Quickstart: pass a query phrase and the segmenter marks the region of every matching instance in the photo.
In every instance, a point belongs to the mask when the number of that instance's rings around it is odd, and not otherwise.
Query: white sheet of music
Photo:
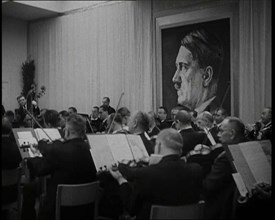
[[[265,154],[261,146],[260,142],[256,141],[252,141],[254,142],[248,142],[241,144],[240,148],[242,152],[245,156],[247,162],[256,180],[256,182],[265,182],[271,184],[271,167]]]
[[[106,135],[87,135],[88,140],[91,148],[90,151],[97,170],[98,171],[99,171],[101,167],[103,170],[104,166],[109,167],[115,163],[112,153],[109,147],[109,143],[106,137]]]
[[[52,140],[57,140],[61,138],[61,136],[58,130],[59,129],[51,128],[46,128],[42,130],[41,128],[36,128],[38,129],[34,129],[34,131],[37,137],[38,141],[44,139],[45,139],[49,140],[49,136]],[[44,130],[48,135],[48,136],[42,131]]]
[[[127,134],[126,136],[133,153],[134,157],[135,160],[138,161],[145,158],[149,158],[149,157],[148,153],[140,136],[139,135]]]
[[[16,134],[18,134],[18,138],[21,139],[25,139],[34,138],[34,136],[33,136],[31,131],[21,131]]]
[[[119,162],[123,160],[134,160],[133,155],[130,148],[129,149],[129,144],[126,138],[125,134],[114,134],[110,135],[106,135],[112,153],[115,161],[118,162]]]

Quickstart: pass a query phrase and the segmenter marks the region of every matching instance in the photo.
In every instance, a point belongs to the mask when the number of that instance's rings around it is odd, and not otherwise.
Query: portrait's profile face
[[[203,71],[200,67],[197,61],[193,59],[191,52],[183,46],[181,46],[178,53],[176,60],[176,71],[172,79],[176,90],[178,95],[178,104],[180,104],[188,107],[191,109],[195,109],[199,103],[202,103],[203,91],[203,79],[202,77]]]

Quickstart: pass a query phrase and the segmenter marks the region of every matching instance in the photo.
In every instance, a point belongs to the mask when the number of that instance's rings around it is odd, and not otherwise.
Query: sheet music
[[[242,176],[243,181],[247,189],[250,191],[256,182],[262,182],[271,183],[271,167],[265,154],[262,149],[260,142],[256,141],[247,142],[234,145],[229,145],[228,147],[232,155],[233,159],[233,163],[236,168],[238,173]]]
[[[111,150],[115,162],[119,162],[123,160],[133,160],[134,158],[130,148],[129,149],[129,144],[126,138],[125,134],[114,134],[110,135],[106,135],[107,139],[109,143],[109,146]]]
[[[105,166],[108,167],[109,167],[115,163],[111,150],[110,150],[108,141],[105,135],[99,135],[87,134],[87,138],[89,142],[91,148],[90,151],[97,170],[98,171]]]
[[[51,128],[46,128],[42,130],[41,128],[36,128],[38,129],[34,129],[35,133],[37,137],[38,141],[44,139],[45,139],[49,140],[49,136],[52,140],[57,140],[61,138],[61,136],[58,130],[59,129]],[[42,131],[44,130],[48,135],[48,136]]]
[[[18,141],[20,146],[24,146],[29,145],[31,144],[36,145],[38,144],[37,140],[33,137],[29,137],[31,138],[19,138]]]
[[[245,197],[246,196],[248,192],[246,188],[242,178],[240,174],[238,173],[233,173],[232,175],[235,182],[237,186],[239,192],[241,196]]]
[[[25,139],[34,138],[34,137],[31,131],[20,131],[16,134],[18,134],[18,138],[21,139]]]
[[[229,145],[228,148],[229,148],[234,159],[233,163],[236,168],[237,171],[242,177],[246,187],[250,190],[253,186],[253,185],[256,181],[242,152],[240,149],[240,145],[236,144],[237,145]]]
[[[248,142],[240,144],[240,148],[242,152],[245,156],[247,162],[256,180],[256,182],[265,182],[271,184],[271,167],[263,150],[260,143],[258,141],[254,141],[252,142]]]
[[[149,157],[148,153],[140,136],[138,135],[127,134],[126,137],[128,141],[130,147],[131,147],[134,157],[135,160],[138,161],[145,158],[149,158]]]

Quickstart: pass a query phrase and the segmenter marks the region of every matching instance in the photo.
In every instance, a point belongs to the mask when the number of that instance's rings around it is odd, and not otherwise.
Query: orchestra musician
[[[154,154],[160,155],[161,159],[157,164],[153,164],[149,166],[133,168],[120,162],[117,169],[110,168],[109,170],[112,175],[118,182],[124,207],[130,216],[135,216],[135,220],[144,219],[149,219],[151,206],[152,204],[167,205],[183,205],[198,202],[202,184],[202,172],[201,167],[197,164],[186,164],[185,161],[180,159],[182,148],[182,137],[175,129],[169,128],[163,130],[158,134],[154,151]]]
[[[38,220],[47,219],[55,219],[55,203],[57,184],[78,184],[96,181],[96,170],[90,151],[90,145],[84,141],[86,122],[80,115],[72,114],[66,119],[65,132],[65,142],[56,143],[52,150],[42,157],[35,156],[40,154],[39,150],[31,146],[31,149],[35,157],[31,158],[27,158],[27,165],[31,172],[36,176],[42,176],[50,174],[51,175],[47,189],[45,200],[40,208],[38,215]],[[23,201],[31,197],[35,199],[36,194],[35,189],[30,189],[31,187],[24,187],[22,214],[22,219],[29,219],[36,216],[29,213],[30,209],[34,210],[34,207],[26,207],[27,205],[34,205],[33,201],[29,202],[29,204],[25,204]],[[70,208],[64,211],[65,219],[68,219],[77,213],[77,215],[88,213],[86,212],[76,212],[76,210]],[[74,218],[77,219],[76,215]]]
[[[221,150],[214,160],[209,174],[204,178],[203,185],[203,195],[206,202],[205,205],[205,219],[232,219],[233,209],[232,211],[233,197],[234,193],[236,189],[236,186],[234,181],[232,175],[233,170],[230,163],[225,151]],[[228,117],[223,120],[218,136],[220,140],[223,145],[236,144],[248,141],[245,137],[245,127],[243,122],[239,118],[233,117]],[[218,144],[222,149],[224,148]]]
[[[251,140],[263,140],[267,139],[272,140],[272,111],[271,107],[267,107],[263,109],[260,120],[258,121],[253,125],[247,125],[246,127],[247,137]]]
[[[38,106],[36,101],[32,100],[32,110],[31,107],[27,106],[27,101],[25,97],[26,96],[21,95],[17,97],[18,105],[19,103],[19,108],[17,113],[19,117],[18,119],[18,123],[21,125],[22,125],[24,120],[26,116],[27,115],[26,110],[30,111],[30,109],[33,113],[34,117],[37,117],[40,113],[40,108]]]

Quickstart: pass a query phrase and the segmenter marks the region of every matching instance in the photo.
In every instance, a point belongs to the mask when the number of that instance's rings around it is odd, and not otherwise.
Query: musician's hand
[[[37,149],[37,145],[31,144],[30,145],[30,149],[34,156],[39,156],[40,155],[40,151]]]
[[[37,102],[33,100],[32,103],[32,104],[35,108],[37,106]]]
[[[119,185],[123,184],[123,183],[127,182],[127,181],[117,169],[113,169],[113,167],[112,167],[108,169],[110,170],[109,171],[112,176],[118,181]]]
[[[260,183],[256,183],[252,189],[252,195],[256,196],[260,199],[264,200],[272,198],[271,197],[271,185],[267,183],[262,182]]]

